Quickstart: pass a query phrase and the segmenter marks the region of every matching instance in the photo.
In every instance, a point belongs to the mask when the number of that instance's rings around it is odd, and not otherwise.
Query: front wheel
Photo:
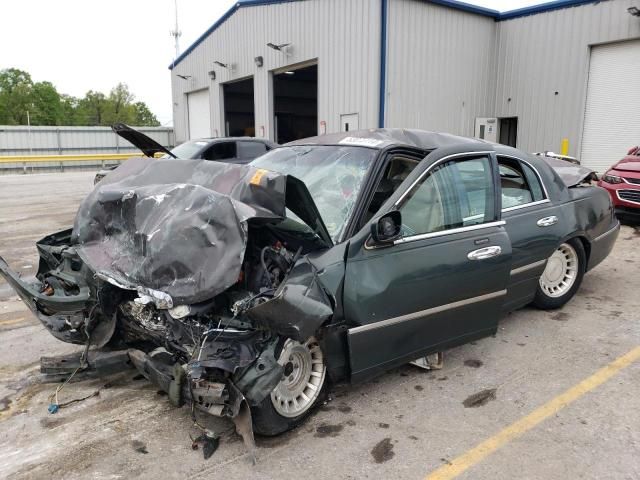
[[[260,435],[271,436],[279,434],[291,429],[300,424],[322,397],[325,385],[326,367],[324,356],[320,346],[315,338],[311,337],[303,343],[288,339],[284,344],[278,361],[284,368],[283,377],[268,397],[263,400],[260,404],[252,408],[254,431]]]
[[[558,247],[548,259],[546,267],[539,280],[533,303],[538,308],[547,310],[560,308],[572,298],[579,287],[585,272],[586,264],[586,256],[583,244],[579,239],[571,239]]]

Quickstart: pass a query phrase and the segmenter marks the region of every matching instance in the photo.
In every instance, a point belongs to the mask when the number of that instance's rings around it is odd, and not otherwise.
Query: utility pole
[[[179,38],[182,33],[179,29],[178,24],[178,15],[177,0],[174,0],[175,14],[175,29],[170,32],[170,36],[174,37],[175,45],[175,54],[174,61],[178,57],[180,52],[179,49]]]
[[[27,119],[28,135],[29,147],[30,155],[33,155],[32,142],[31,128],[30,121],[30,114],[28,110],[26,112]]]

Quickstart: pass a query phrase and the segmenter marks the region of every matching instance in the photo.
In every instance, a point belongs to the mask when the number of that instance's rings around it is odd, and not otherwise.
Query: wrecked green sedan
[[[0,272],[49,331],[62,341],[105,349],[127,350],[132,363],[177,405],[188,404],[203,412],[234,419],[239,431],[251,445],[253,432],[272,436],[296,426],[318,404],[329,383],[363,381],[396,366],[495,333],[501,314],[530,303],[545,309],[560,307],[574,295],[584,274],[609,254],[619,230],[607,192],[588,183],[593,172],[565,162],[530,156],[515,149],[461,137],[410,130],[373,130],[329,135],[299,141],[270,151],[247,166],[195,160],[133,158],[104,178],[80,205],[73,229],[51,235],[38,243],[40,266],[35,282],[24,282],[0,260]]]

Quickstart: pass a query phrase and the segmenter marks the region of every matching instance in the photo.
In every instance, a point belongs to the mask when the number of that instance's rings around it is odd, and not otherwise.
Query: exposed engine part
[[[259,292],[264,288],[275,289],[280,284],[300,253],[301,247],[295,254],[286,249],[280,241],[276,241],[273,245],[264,246],[260,251],[259,262],[253,269],[250,276],[248,286],[250,291]]]
[[[191,379],[190,388],[192,400],[197,408],[209,414],[216,416],[233,416],[229,406],[229,393],[226,383],[218,382],[213,382],[200,378],[195,379]]]
[[[180,319],[185,317],[191,314],[191,307],[188,305],[181,305],[172,308],[168,310],[168,312],[171,316],[172,318],[176,319]]]
[[[140,323],[143,328],[153,331],[165,331],[167,327],[165,319],[155,310],[151,304],[143,304],[133,301],[125,302],[121,307],[122,311],[128,316],[133,318]]]

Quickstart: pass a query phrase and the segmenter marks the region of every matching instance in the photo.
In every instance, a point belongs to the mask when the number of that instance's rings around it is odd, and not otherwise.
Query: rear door
[[[348,253],[344,291],[345,318],[356,325],[348,331],[352,380],[363,380],[379,372],[434,351],[439,351],[495,332],[503,303],[511,266],[511,245],[500,216],[495,155],[491,152],[463,152],[446,155],[434,151],[417,167],[373,219],[388,211],[398,209],[402,216],[402,237],[389,247],[380,248],[371,244],[368,225],[352,238]]]
[[[544,270],[547,259],[557,247],[566,228],[562,224],[561,209],[551,202],[540,176],[533,166],[521,158],[498,154],[497,159],[499,164],[502,217],[506,223],[505,227],[509,235],[513,251],[513,261],[507,295],[504,306],[505,311],[510,311],[525,305],[532,301],[541,275]]]

